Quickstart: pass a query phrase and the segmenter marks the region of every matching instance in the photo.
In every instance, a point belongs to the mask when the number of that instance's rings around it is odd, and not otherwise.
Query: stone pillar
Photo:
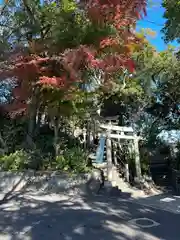
[[[134,141],[135,159],[136,174],[137,179],[139,182],[142,178],[141,168],[140,159],[139,148],[138,141],[139,141],[138,137],[135,137]]]
[[[117,162],[117,144],[114,140],[113,146],[114,158],[114,164],[116,167],[118,163]]]
[[[107,133],[106,147],[106,151],[107,165],[107,175],[108,181],[111,181],[112,179],[112,145],[110,135],[110,130],[108,130]]]
[[[127,164],[125,164],[125,177],[127,182],[129,182],[129,165]]]

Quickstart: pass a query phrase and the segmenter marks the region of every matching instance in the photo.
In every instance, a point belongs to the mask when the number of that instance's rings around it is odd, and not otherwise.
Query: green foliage
[[[172,129],[178,126],[179,105],[180,99],[180,70],[180,63],[176,57],[174,53],[174,49],[169,47],[166,51],[159,52],[159,53],[148,44],[143,48],[143,49],[135,54],[135,58],[137,63],[137,77],[141,82],[143,89],[146,88],[146,92],[149,96],[146,100],[146,111],[155,119],[152,121],[159,121],[160,125],[165,129]]]
[[[9,153],[11,154],[1,156],[0,161],[0,167],[2,170],[9,171],[20,171],[29,169],[36,170],[42,169],[47,167],[47,159],[43,159],[43,158],[40,152],[36,150],[37,151],[32,151],[28,152],[24,150],[18,150],[13,153]]]
[[[163,30],[162,30],[165,35],[165,38],[166,42],[170,42],[174,40],[178,40],[176,41],[180,42],[180,14],[179,16],[180,10],[180,2],[176,0],[163,0],[162,6],[165,8],[164,18],[166,19],[165,28],[164,26]]]
[[[84,122],[87,117],[92,121],[92,116],[97,110],[98,105],[102,105],[102,112],[107,112],[107,115],[112,114],[119,115],[120,125],[136,125],[137,129],[141,129],[141,133],[146,139],[147,146],[156,146],[158,134],[164,129],[180,128],[178,115],[180,98],[180,64],[174,55],[174,50],[170,48],[166,51],[158,53],[146,40],[142,49],[139,49],[134,52],[134,59],[136,63],[136,73],[131,78],[129,75],[115,76],[114,84],[111,92],[105,91],[100,88],[88,93],[82,89],[84,86],[78,86],[72,94],[74,97],[64,100],[64,94],[58,90],[44,90],[39,94],[38,99],[41,113],[47,117],[46,123],[48,126],[48,132],[41,133],[41,125],[36,133],[34,139],[35,151],[16,150],[21,149],[27,132],[27,124],[22,117],[16,121],[7,120],[6,123],[1,124],[2,137],[7,145],[8,153],[0,158],[0,165],[3,170],[46,169],[57,169],[65,171],[78,172],[83,172],[88,170],[87,164],[88,154],[80,148],[72,146],[75,142],[70,133],[74,126]],[[64,51],[67,48],[73,48],[83,44],[95,44],[103,37],[116,34],[115,30],[109,26],[99,27],[90,21],[85,15],[83,11],[77,11],[78,5],[74,0],[52,1],[43,1],[38,0],[30,1],[25,1],[26,5],[21,1],[9,0],[6,7],[3,11],[1,20],[0,47],[0,58],[5,57],[5,53],[10,51],[11,44],[14,48],[19,46],[21,50],[26,50],[25,45],[32,45],[31,51],[39,54],[51,56]],[[164,0],[163,3],[166,9],[165,16],[167,20],[164,30],[167,41],[180,38],[179,35],[180,30],[178,25],[180,21],[179,14],[180,11],[178,2],[174,0]],[[83,79],[86,83],[95,85],[95,81],[90,80],[95,76],[91,72],[85,71],[83,74]],[[54,153],[53,144],[60,146],[60,152],[62,152],[55,160],[53,159]],[[142,155],[142,167],[144,172],[148,171],[147,167],[148,165],[146,156]],[[54,124],[57,119],[58,134],[56,144],[54,144]],[[130,157],[130,167],[134,169],[135,165]],[[67,133],[62,135],[62,130]]]
[[[102,99],[103,100],[102,107],[102,114],[105,116],[112,116],[119,115],[119,124],[122,125],[133,124],[136,119],[136,115],[138,115],[139,109],[141,109],[142,108],[147,97],[145,91],[141,85],[141,83],[138,78],[134,77],[130,78],[128,76],[125,80],[124,86],[123,84],[123,80],[124,76],[121,76],[121,78],[117,80],[116,84],[114,84],[113,89],[114,90],[109,93],[105,93]]]
[[[96,44],[100,37],[106,36],[110,34],[115,34],[114,29],[107,27],[107,26],[99,28],[88,19],[84,12],[78,9],[79,7],[77,2],[72,0],[65,0],[61,2],[36,0],[34,1],[24,1],[18,2],[13,0],[7,2],[6,6],[1,14],[5,18],[1,18],[1,24],[0,57],[4,55],[6,51],[9,51],[11,44],[13,48],[16,46],[23,50],[27,50],[24,44],[32,46],[30,51],[33,53],[38,52],[44,52],[51,54],[56,54],[63,50],[76,47],[82,44]]]
[[[88,152],[79,147],[74,147],[70,149],[65,149],[62,154],[58,156],[54,161],[51,156],[42,157],[42,152],[38,151],[40,150],[28,151],[22,150],[18,150],[13,153],[8,154],[0,157],[0,169],[6,171],[22,171],[30,169],[33,170],[44,170],[48,169],[53,170],[60,170],[75,173],[87,172],[90,168],[88,166]]]
[[[143,148],[143,150],[140,146],[140,159],[142,175],[149,175],[149,170],[150,172],[149,165],[150,167],[149,156],[149,149],[147,148]],[[130,153],[126,154],[128,156],[126,156],[128,160],[129,161],[127,161],[129,165],[130,172],[134,177],[136,174],[136,170],[135,159],[136,155],[135,151],[132,150]]]
[[[77,147],[73,147],[75,148],[67,149],[65,150],[62,155],[58,156],[56,159],[55,165],[56,169],[66,171],[77,173],[85,172],[89,170],[88,165],[88,153],[81,148]]]
[[[12,154],[2,156],[0,159],[0,168],[3,170],[9,171],[10,170],[24,170],[26,165],[28,164],[28,156],[26,152],[22,150],[18,151],[14,152],[16,153],[10,153]]]

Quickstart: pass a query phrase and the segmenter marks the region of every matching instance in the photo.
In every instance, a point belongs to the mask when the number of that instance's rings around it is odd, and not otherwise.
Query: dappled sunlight
[[[176,201],[176,199],[168,197],[160,199],[161,202],[167,202],[168,203],[169,202]]]
[[[149,43],[147,33],[154,34],[149,27],[137,31],[138,22],[144,18],[144,22],[159,25],[146,16],[150,8],[149,0],[108,0],[24,1],[5,1],[1,4],[0,79],[0,224],[0,240],[180,240],[180,196],[173,196],[174,192],[180,193],[180,143],[177,142],[180,137],[180,52],[169,46],[166,51],[159,51]],[[166,42],[180,38],[179,0],[160,0],[165,16],[161,27]]]
[[[143,208],[139,208],[139,212],[144,213],[154,213],[154,210],[153,209],[145,208],[141,209]]]
[[[95,239],[100,240],[154,240],[165,239],[166,231],[160,231],[162,223],[166,226],[167,222],[159,222],[155,219],[159,219],[159,214],[162,215],[161,211],[150,207],[146,207],[125,201],[119,201],[114,198],[109,198],[106,196],[85,196],[81,197],[76,195],[69,201],[66,199],[63,200],[63,194],[59,194],[59,201],[53,201],[54,194],[52,197],[52,201],[45,199],[44,200],[26,195],[25,196],[21,195],[0,205],[0,239],[4,239],[17,240],[40,240],[38,239],[48,240],[52,238],[55,240],[62,239],[66,240],[67,239],[85,239],[90,240]],[[144,228],[136,224],[135,219],[149,219],[150,222],[154,221],[160,223],[152,227],[148,227]],[[169,213],[164,213],[163,221],[169,216]],[[176,229],[174,229],[174,234],[176,234]]]

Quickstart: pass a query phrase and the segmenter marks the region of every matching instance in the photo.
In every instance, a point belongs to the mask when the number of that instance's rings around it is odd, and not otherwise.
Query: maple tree
[[[132,72],[135,70],[135,65],[131,58],[132,52],[132,45],[139,44],[141,40],[135,35],[134,28],[137,20],[141,17],[141,12],[145,14],[146,0],[128,0],[130,1],[116,0],[107,1],[105,0],[95,0],[91,1],[81,1],[78,3],[71,1],[60,4],[52,1],[41,4],[39,0],[31,4],[27,1],[22,1],[17,9],[16,15],[11,18],[21,26],[17,29],[14,22],[10,22],[15,29],[14,33],[19,44],[25,42],[24,47],[29,50],[22,53],[22,48],[10,54],[11,64],[11,69],[6,72],[2,68],[1,75],[1,79],[12,76],[16,78],[16,86],[13,90],[13,98],[12,102],[3,108],[9,112],[11,116],[21,113],[26,113],[34,118],[36,110],[42,105],[47,105],[52,99],[60,102],[64,100],[75,100],[80,84],[85,84],[88,80],[85,73],[90,70],[101,72],[101,82],[104,86],[109,85],[116,75],[121,73],[125,68]],[[8,14],[11,6],[15,7],[15,2],[11,1],[9,6],[7,3],[6,15]],[[36,12],[37,16],[33,15],[33,10]],[[31,126],[31,133],[33,127]],[[75,31],[72,31],[74,27]]]

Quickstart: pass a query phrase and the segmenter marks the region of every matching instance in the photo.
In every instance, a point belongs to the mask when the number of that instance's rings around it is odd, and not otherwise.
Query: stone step
[[[111,181],[111,185],[112,187],[110,188],[115,189],[116,189],[116,192],[119,191],[119,193],[123,196],[135,198],[144,197],[146,197],[146,195],[144,191],[131,187],[128,183],[124,182],[123,179],[118,179],[118,181]]]

